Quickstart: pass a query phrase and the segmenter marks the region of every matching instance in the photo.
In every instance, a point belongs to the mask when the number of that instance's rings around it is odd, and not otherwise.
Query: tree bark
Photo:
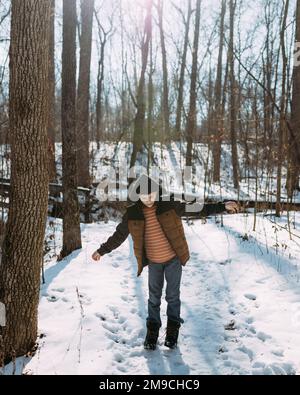
[[[49,156],[49,182],[56,182],[56,173],[55,150],[55,93],[55,0],[51,0],[50,38],[49,51],[49,109],[48,116],[49,114],[48,123],[48,134],[49,144],[48,148]]]
[[[163,80],[163,121],[164,127],[163,127],[165,138],[170,138],[170,118],[169,97],[168,73],[167,60],[167,56],[165,40],[164,34],[163,17],[164,8],[163,0],[158,0],[158,14],[160,38],[162,55]]]
[[[104,134],[103,115],[103,110],[104,82],[104,58],[106,38],[101,42],[100,51],[100,56],[98,62],[97,86],[97,91],[96,114],[96,126],[97,146],[100,150],[100,140],[103,139]],[[100,29],[100,26],[97,27]],[[100,36],[100,31],[99,34]]]
[[[223,132],[222,105],[222,62],[223,58],[224,38],[224,29],[226,9],[226,0],[222,0],[220,22],[219,49],[217,69],[217,73],[215,87],[215,107],[213,116],[214,120],[213,119],[215,137],[213,147],[213,178],[214,182],[220,182],[221,155],[222,137]]]
[[[100,149],[100,140],[104,138],[104,126],[103,122],[104,114],[104,105],[103,101],[104,97],[104,87],[105,65],[105,50],[109,35],[112,31],[113,27],[112,22],[109,30],[105,31],[103,26],[101,24],[99,16],[96,11],[95,16],[97,23],[98,30],[99,50],[98,70],[97,77],[97,88],[96,111],[96,132],[97,148]],[[124,120],[124,115],[123,90],[122,88],[122,129],[123,131]],[[122,21],[121,23],[121,34],[123,38],[123,33]],[[123,58],[123,47],[122,49],[122,60]],[[122,86],[123,88],[123,75],[122,77]],[[122,47],[123,45],[123,39],[122,40]],[[122,9],[119,11],[122,12]],[[121,2],[120,7],[121,9]]]
[[[145,76],[148,63],[149,50],[152,33],[152,10],[153,0],[147,0],[147,14],[145,20],[144,35],[142,45],[142,66],[138,88],[137,100],[136,101],[137,110],[134,122],[133,152],[132,152],[130,164],[130,168],[133,168],[136,162],[137,155],[139,151],[141,151],[143,144],[145,140],[145,114],[146,110],[145,99]]]
[[[289,180],[289,188],[288,186],[290,197],[294,191],[300,189],[299,185],[300,167],[300,156],[298,152],[296,146],[300,147],[300,81],[300,65],[298,64],[300,60],[299,52],[298,50],[298,55],[297,64],[295,64],[293,72],[293,85],[292,104],[291,121],[293,132],[294,137],[290,136],[291,163],[290,175]],[[297,1],[296,20],[296,31],[295,42],[300,44],[300,0]],[[298,143],[296,145],[294,140]]]
[[[148,175],[150,175],[150,168],[152,164],[152,157],[153,153],[152,149],[153,135],[153,117],[154,99],[154,95],[153,76],[154,72],[153,61],[153,43],[151,38],[150,43],[150,68],[149,72],[148,93],[148,117],[147,121],[148,139],[148,146],[147,167]]]
[[[234,45],[234,25],[236,5],[236,0],[230,0],[230,35],[228,53],[229,58],[230,74],[230,132],[231,140],[232,158],[232,162],[233,178],[234,188],[239,189],[239,167],[238,158],[237,143],[236,120],[236,82],[235,78]]]
[[[282,23],[280,35],[280,44],[282,55],[282,80],[281,95],[280,114],[279,137],[278,146],[277,169],[277,183],[276,206],[276,216],[279,217],[281,216],[281,198],[282,176],[282,172],[284,151],[284,147],[286,131],[286,93],[287,71],[287,67],[288,61],[286,52],[285,37],[286,26],[289,6],[289,0],[287,0],[284,7],[283,12]]]
[[[63,41],[62,64],[62,102],[61,106],[62,142],[63,191],[63,247],[59,258],[63,258],[75,250],[81,248],[80,216],[77,192],[77,176],[76,153],[76,28],[77,24],[76,7],[74,0],[63,0]]]
[[[182,118],[182,114],[184,98],[184,90],[185,74],[187,54],[189,39],[190,22],[192,14],[191,0],[188,0],[188,7],[187,16],[185,24],[185,34],[183,47],[183,51],[181,60],[180,73],[178,92],[177,107],[176,116],[175,137],[180,140],[181,138]]]
[[[50,1],[30,0],[12,0],[10,63],[9,103],[11,158],[11,186],[9,204],[9,211],[5,237],[2,250],[2,259],[0,267],[0,302],[6,306],[6,326],[2,328],[1,350],[0,351],[2,362],[7,362],[30,351],[36,343],[40,278],[48,200],[49,173],[48,168],[48,140],[47,136],[48,122],[48,101],[49,33],[51,5]]]
[[[197,0],[196,7],[196,16],[194,38],[192,61],[191,83],[190,86],[190,104],[188,117],[187,121],[186,132],[187,143],[186,158],[186,166],[192,166],[192,153],[193,143],[197,126],[197,113],[196,109],[197,91],[196,87],[197,79],[198,57],[200,26],[201,0]]]
[[[89,130],[89,113],[90,91],[90,75],[91,61],[92,39],[94,4],[94,0],[81,0],[81,19],[82,23],[80,41],[80,62],[78,87],[77,110],[77,156],[78,178],[78,186],[89,187],[91,182],[89,168],[89,163],[90,159],[89,154],[89,145],[90,141]]]

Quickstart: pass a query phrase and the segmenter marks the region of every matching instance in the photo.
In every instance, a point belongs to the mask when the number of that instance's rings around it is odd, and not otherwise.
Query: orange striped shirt
[[[176,254],[165,235],[156,215],[156,208],[155,204],[151,207],[143,206],[143,211],[145,218],[145,230],[144,239],[147,258],[152,262],[157,263],[164,263],[176,256]]]

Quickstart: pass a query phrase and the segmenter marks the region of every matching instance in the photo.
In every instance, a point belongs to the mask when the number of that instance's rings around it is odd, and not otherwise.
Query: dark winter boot
[[[147,322],[147,332],[146,337],[144,343],[144,349],[149,350],[154,350],[156,349],[157,341],[158,339],[160,326],[156,323],[151,322]]]
[[[172,349],[176,348],[177,346],[178,337],[179,333],[179,329],[181,325],[181,324],[175,321],[169,320],[168,321],[167,326],[167,330],[165,342],[165,346],[166,346]]]

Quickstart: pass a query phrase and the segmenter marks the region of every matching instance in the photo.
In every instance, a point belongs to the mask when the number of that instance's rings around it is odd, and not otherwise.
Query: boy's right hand
[[[95,251],[92,256],[92,259],[95,261],[100,261],[101,257],[101,256],[98,251]]]

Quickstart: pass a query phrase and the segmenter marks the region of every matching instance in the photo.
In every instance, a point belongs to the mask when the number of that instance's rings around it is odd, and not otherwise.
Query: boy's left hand
[[[225,203],[225,207],[226,211],[230,214],[236,214],[240,212],[240,207],[238,203],[231,201]]]

